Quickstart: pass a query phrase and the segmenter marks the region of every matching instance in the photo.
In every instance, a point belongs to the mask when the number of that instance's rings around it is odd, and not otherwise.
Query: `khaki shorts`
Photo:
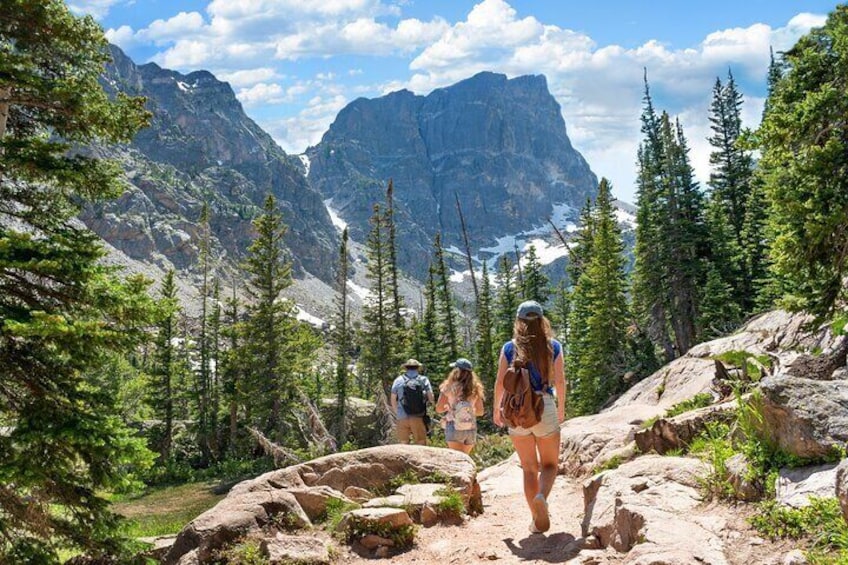
[[[409,417],[398,420],[396,429],[398,441],[404,444],[408,444],[411,435],[415,444],[423,445],[427,445],[427,433],[423,418],[419,416],[417,417]]]
[[[558,423],[556,399],[550,394],[544,394],[544,407],[542,417],[539,423],[530,428],[517,427],[508,429],[509,435],[520,436],[527,436],[532,435],[536,437],[544,437],[560,431],[559,423]]]

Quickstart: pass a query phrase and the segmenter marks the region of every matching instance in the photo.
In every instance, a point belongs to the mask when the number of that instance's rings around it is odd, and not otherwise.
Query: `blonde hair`
[[[453,368],[445,380],[440,386],[440,392],[444,392],[454,385],[459,392],[459,400],[464,400],[468,401],[473,398],[485,399],[485,389],[480,379],[473,370]]]
[[[550,323],[546,317],[540,316],[527,319],[516,318],[514,323],[513,338],[516,348],[516,357],[525,362],[532,362],[539,372],[545,384],[552,382],[552,362],[553,352],[551,341],[553,334]]]

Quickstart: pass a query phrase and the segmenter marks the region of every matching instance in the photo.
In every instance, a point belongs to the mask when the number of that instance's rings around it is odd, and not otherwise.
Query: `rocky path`
[[[610,549],[596,550],[586,548],[580,532],[584,509],[582,482],[571,477],[559,475],[549,500],[551,512],[551,528],[546,534],[531,534],[528,529],[530,517],[521,489],[521,471],[516,461],[512,459],[483,471],[479,476],[485,513],[469,519],[461,526],[437,526],[419,529],[415,546],[407,552],[392,557],[390,562],[404,564],[458,564],[492,562],[503,564],[520,563],[524,564],[561,563],[572,565],[613,565],[627,563],[643,565],[639,558],[628,561],[628,556]],[[791,542],[772,543],[760,538],[748,524],[746,518],[752,508],[742,505],[733,507],[715,503],[706,503],[694,513],[720,522],[721,536],[728,565],[781,564],[795,562],[786,560],[793,548]],[[376,559],[357,555],[351,551],[338,559],[345,564],[373,564]],[[680,524],[668,523],[668,533],[685,539],[687,531],[680,531]],[[653,557],[644,562],[686,565],[670,553],[665,560],[655,561]]]
[[[521,470],[515,462],[509,461],[484,471],[480,476],[484,509],[483,514],[467,520],[462,526],[437,526],[419,529],[416,546],[408,552],[391,557],[392,563],[433,563],[452,564],[494,561],[501,563],[566,563],[578,557],[581,552],[580,523],[583,511],[582,487],[573,479],[562,476],[558,477],[549,501],[551,512],[551,530],[544,534],[531,534],[528,529],[530,517],[521,488]],[[373,558],[360,557],[352,553],[341,560],[345,563],[375,563]],[[582,558],[573,563],[585,562]]]

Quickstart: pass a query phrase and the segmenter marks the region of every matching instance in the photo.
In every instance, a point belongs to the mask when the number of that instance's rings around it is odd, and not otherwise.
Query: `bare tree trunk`
[[[312,442],[323,447],[326,452],[335,453],[338,448],[337,443],[325,426],[316,407],[305,393],[298,389],[300,399],[305,408],[307,423]]]
[[[477,282],[473,264],[467,231],[461,206],[457,193],[455,193],[456,204],[461,224],[461,228],[464,240],[467,263],[468,263],[475,299],[476,309],[479,309],[480,300]]]
[[[11,87],[0,87],[0,141],[4,138],[6,130],[10,106],[8,101],[11,94]]]
[[[287,463],[301,463],[300,459],[294,452],[271,441],[263,434],[258,430],[252,427],[247,427],[248,431],[254,438],[266,454],[273,457],[275,465],[279,468],[286,466]]]

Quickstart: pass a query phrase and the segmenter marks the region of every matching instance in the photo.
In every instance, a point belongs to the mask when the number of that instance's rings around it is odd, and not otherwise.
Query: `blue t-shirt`
[[[421,381],[426,399],[433,395],[431,383],[427,377],[419,374],[414,370],[407,370],[405,374],[398,376],[394,381],[391,388],[391,393],[396,395],[398,400],[397,407],[397,419],[404,419],[409,417],[403,409],[402,402],[404,385],[405,379],[417,378]]]
[[[528,362],[527,367],[529,371],[532,390],[539,391],[543,391],[542,378],[538,369],[534,366],[532,362]],[[503,354],[508,364],[511,364],[515,355],[515,343],[512,341],[507,341],[502,348]],[[561,343],[555,339],[551,339],[551,344],[553,352],[553,360],[556,360],[559,355],[561,355],[562,349]],[[554,391],[553,384],[549,382],[544,391],[553,395]]]

